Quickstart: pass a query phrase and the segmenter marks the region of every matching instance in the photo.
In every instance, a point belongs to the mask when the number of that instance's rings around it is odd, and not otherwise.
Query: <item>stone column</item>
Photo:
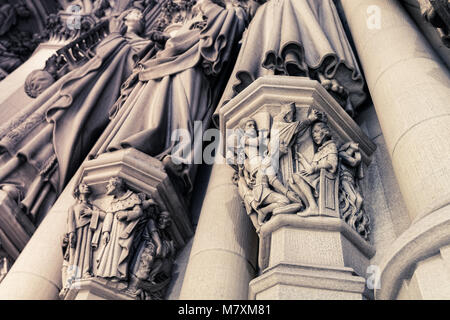
[[[58,200],[42,222],[0,285],[0,300],[59,300],[58,294],[61,289],[61,270],[63,258],[62,254],[61,243],[66,228],[67,218],[67,209],[73,201],[72,192],[74,184],[71,182],[62,193]]]
[[[213,168],[200,216],[183,284],[179,299],[236,300],[248,299],[248,284],[256,275],[256,261],[258,244],[256,234],[243,206],[236,186],[232,180],[234,170],[227,165],[216,163]]]
[[[365,277],[370,258],[375,254],[374,248],[357,232],[344,221],[339,202],[339,177],[321,172],[318,202],[318,212],[306,217],[297,215],[299,209],[295,203],[282,207],[283,212],[277,213],[273,209],[271,218],[260,226],[259,239],[258,276],[249,283],[249,298],[253,300],[346,299],[361,299],[368,294],[365,290]],[[294,103],[296,116],[295,121],[306,124],[306,118],[311,107],[327,115],[327,124],[337,147],[351,141],[358,143],[364,163],[368,165],[376,147],[329,93],[316,81],[307,78],[283,76],[266,76],[259,78],[223,107],[220,111],[220,124],[223,141],[232,141],[229,134],[239,126],[243,118],[251,117],[260,131],[268,130],[272,133],[271,123],[275,122],[274,116],[283,112],[283,105]],[[293,158],[286,156],[279,159],[280,169],[276,169],[280,183],[289,184],[289,178],[294,172],[289,163]],[[309,130],[301,135],[304,156],[310,161],[315,153]],[[228,145],[226,152],[231,149]]]
[[[56,300],[60,298],[60,292],[63,287],[62,278],[63,261],[62,242],[67,226],[68,209],[74,204],[73,189],[81,181],[90,187],[95,197],[95,205],[104,210],[104,204],[110,200],[103,198],[105,186],[111,177],[119,177],[124,180],[128,188],[136,193],[141,192],[152,199],[163,209],[169,213],[172,221],[168,231],[172,238],[175,249],[183,247],[188,239],[192,237],[193,233],[186,210],[187,206],[170,181],[160,161],[132,148],[128,148],[114,152],[102,154],[98,158],[84,162],[42,222],[9,272],[0,285],[0,300],[12,300],[16,299],[25,300]],[[97,277],[86,278],[78,278],[74,276],[67,287],[69,292],[63,298],[76,300],[93,299],[133,299],[123,293],[123,284]]]
[[[450,99],[450,78],[448,70],[429,45],[412,20],[397,1],[374,0],[369,2],[362,0],[341,0],[342,4],[361,62],[391,158],[399,185],[413,223],[407,231],[396,240],[381,266],[381,287],[376,297],[380,299],[395,299],[404,279],[412,278],[412,273],[418,282],[428,283],[420,269],[431,269],[438,274],[443,275],[443,268],[436,266],[448,260],[448,255],[442,253],[441,248],[449,243],[450,225],[450,165],[448,158],[450,151],[450,111],[448,103]],[[450,298],[447,289],[450,283],[445,276],[432,294],[427,294],[419,288],[416,295],[425,298]],[[425,261],[423,260],[438,255],[442,257]],[[421,261],[420,268],[414,268]]]

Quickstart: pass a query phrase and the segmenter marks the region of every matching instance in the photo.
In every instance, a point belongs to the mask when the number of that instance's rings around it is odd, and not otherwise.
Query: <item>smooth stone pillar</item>
[[[439,273],[441,269],[435,258],[450,241],[450,163],[448,155],[450,154],[450,78],[449,71],[436,54],[405,10],[397,1],[373,0],[369,2],[362,0],[341,0],[342,5],[357,49],[379,120],[397,179],[410,216],[413,223],[392,245],[381,264],[381,287],[377,292],[376,299],[392,299],[406,297],[404,281],[410,281],[411,285],[428,282],[425,270]],[[426,299],[450,297],[448,290],[443,289],[450,287],[450,279],[443,277],[440,288],[426,293],[419,287],[420,293],[415,295]]]
[[[398,182],[412,220],[422,217],[449,204],[450,198],[450,164],[448,155],[450,154],[450,78],[449,71],[432,49],[414,23],[397,1],[374,0],[369,2],[364,0],[341,0],[342,4],[361,62],[391,158]]]
[[[243,300],[248,298],[249,283],[255,276],[256,272],[258,243],[256,234],[239,196],[237,187],[232,180],[234,170],[226,164],[215,163],[213,168],[201,212],[194,240],[179,299],[230,300]]]
[[[4,279],[0,284],[0,300],[58,300],[61,287],[61,271],[63,259],[61,244],[66,229],[67,217],[67,209],[73,202],[73,198],[72,194],[74,183],[73,180],[65,189],[55,204],[44,219]]]

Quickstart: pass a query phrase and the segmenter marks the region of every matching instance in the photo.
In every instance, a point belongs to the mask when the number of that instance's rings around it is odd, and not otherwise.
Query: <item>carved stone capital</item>
[[[64,261],[63,266],[63,288],[59,296],[64,299],[82,299],[80,295],[90,299],[136,299],[157,300],[163,298],[171,277],[171,271],[176,251],[185,245],[186,241],[194,234],[188,217],[187,206],[183,197],[172,184],[161,162],[133,148],[129,148],[109,153],[104,153],[95,159],[84,162],[81,168],[77,186],[74,192],[74,205],[68,210],[68,222],[66,236],[63,242]]]
[[[370,230],[370,219],[364,208],[363,195],[359,182],[363,177],[363,167],[370,165],[371,157],[376,147],[338,103],[319,82],[305,78],[281,76],[260,77],[223,107],[220,111],[220,123],[222,138],[224,142],[222,151],[228,162],[236,171],[235,179],[245,208],[259,236],[259,262],[260,276],[250,282],[250,299],[327,299],[331,298],[358,299],[371,295],[365,289],[365,278],[370,259],[376,252],[368,242]]]
[[[369,165],[372,154],[376,147],[331,95],[316,81],[305,78],[282,76],[265,76],[255,81],[220,110],[220,125],[222,138],[224,142],[222,151],[230,165],[236,169],[235,181],[247,211],[258,233],[263,224],[278,214],[296,214],[303,217],[320,216],[340,218],[346,222],[367,241],[370,230],[370,220],[363,207],[363,197],[359,182],[363,177],[364,167]]]

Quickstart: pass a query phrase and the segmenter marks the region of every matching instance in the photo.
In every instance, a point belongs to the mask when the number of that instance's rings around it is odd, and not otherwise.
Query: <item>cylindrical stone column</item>
[[[68,204],[73,203],[73,199],[72,192],[74,183],[70,183],[44,219],[4,279],[0,284],[0,300],[58,300],[61,287],[62,261],[63,263],[62,247],[62,241],[66,228]]]
[[[370,1],[360,0],[341,0],[353,36],[366,78],[393,164],[398,181],[412,220],[422,217],[449,204],[450,196],[450,165],[448,158],[450,151],[450,76],[448,70],[424,38],[414,23],[397,1],[375,0]]]
[[[226,164],[215,163],[213,168],[201,212],[183,284],[180,295],[180,299],[188,299],[223,300],[227,299],[238,300],[248,299],[249,282],[256,276],[258,239],[250,220],[245,211],[236,186],[232,181],[233,169]]]
[[[440,266],[446,258],[432,258],[442,256],[442,248],[450,243],[450,157],[450,76],[449,71],[432,49],[405,10],[398,1],[376,0],[340,0],[343,7],[362,65],[400,188],[413,223],[392,245],[381,264],[381,286],[377,293],[377,299],[392,299],[410,296],[420,297],[424,299],[450,297],[449,291],[450,281],[444,275]],[[440,282],[434,281],[423,272],[425,269],[442,275]],[[424,290],[423,284],[430,284],[435,283],[433,292]],[[413,285],[421,282],[420,286]]]

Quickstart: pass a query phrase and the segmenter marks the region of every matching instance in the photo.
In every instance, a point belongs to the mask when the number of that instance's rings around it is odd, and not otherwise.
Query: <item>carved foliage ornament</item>
[[[325,114],[313,108],[297,108],[294,103],[281,106],[280,113],[272,114],[266,111],[261,111],[250,117],[242,119],[239,127],[227,139],[227,162],[236,169],[235,181],[246,209],[258,233],[262,225],[275,215],[282,214],[296,214],[302,217],[317,216],[325,216],[342,218],[367,241],[370,230],[370,220],[363,207],[363,198],[358,181],[363,178],[361,154],[357,143],[349,142],[339,145],[334,139]]]

